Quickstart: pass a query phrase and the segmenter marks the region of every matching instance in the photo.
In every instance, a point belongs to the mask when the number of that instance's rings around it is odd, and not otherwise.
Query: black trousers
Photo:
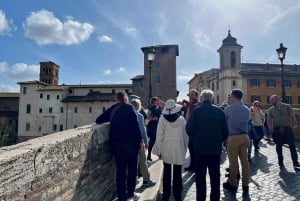
[[[148,153],[147,159],[151,159],[151,153],[156,140],[156,136],[157,124],[156,122],[149,122],[148,126],[147,127],[147,134],[149,138],[149,142]]]
[[[171,184],[172,176],[171,178],[172,172],[172,165],[173,167],[173,195],[175,199],[175,201],[181,201],[181,195],[183,186],[182,181],[182,171],[181,173],[182,166],[180,165],[175,165],[169,164],[164,162],[163,165],[164,165],[163,176],[163,194],[162,201],[169,201],[169,200],[171,193]]]
[[[285,127],[284,132],[285,133],[280,133],[279,131],[279,127],[274,127],[274,129],[273,138],[276,145],[276,150],[278,158],[278,161],[279,165],[283,165],[283,159],[282,148],[283,144],[288,144],[289,146],[290,151],[292,160],[294,165],[296,165],[298,162],[298,157],[295,146],[293,133],[291,128]]]
[[[263,128],[262,126],[253,126],[254,129],[257,135],[257,137],[253,139],[253,146],[254,144],[255,149],[259,149],[259,146],[258,145],[261,140],[262,139],[264,135]]]
[[[202,155],[196,154],[194,155],[195,161],[194,159],[196,182],[196,193],[197,201],[205,201],[206,199],[206,178],[207,168],[210,178],[211,191],[210,196],[210,201],[219,201],[220,199],[220,155]]]
[[[126,201],[127,199],[128,198],[133,196],[136,184],[137,170],[138,148],[124,143],[113,143],[111,146],[113,154],[115,158],[116,168],[117,168],[116,179],[117,189],[118,201]]]

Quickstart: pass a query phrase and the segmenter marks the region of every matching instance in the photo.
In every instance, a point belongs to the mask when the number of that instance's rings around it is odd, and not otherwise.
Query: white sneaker
[[[140,199],[141,195],[141,193],[137,193],[135,191],[133,197],[127,199],[127,201],[136,201]]]

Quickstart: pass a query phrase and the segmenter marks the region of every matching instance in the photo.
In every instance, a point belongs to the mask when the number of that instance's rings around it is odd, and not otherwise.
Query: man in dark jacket
[[[110,128],[109,139],[113,154],[114,155],[117,169],[116,179],[117,187],[118,200],[121,201],[132,200],[136,200],[140,195],[134,192],[136,183],[138,150],[143,148],[144,145],[141,136],[141,132],[139,126],[136,112],[132,105],[128,103],[128,95],[124,92],[120,92],[116,94],[117,103],[113,105],[109,108],[96,119],[96,123],[99,124],[106,122],[110,122]]]
[[[187,123],[186,128],[187,133],[192,141],[195,160],[194,159],[195,164],[196,186],[197,201],[205,201],[206,197],[206,172],[208,167],[211,184],[211,188],[210,201],[220,201],[220,161],[222,150],[222,143],[227,139],[228,133],[228,129],[226,120],[224,112],[219,108],[212,104],[214,93],[210,90],[202,90],[201,96],[203,101],[201,106],[197,107],[192,113]]]

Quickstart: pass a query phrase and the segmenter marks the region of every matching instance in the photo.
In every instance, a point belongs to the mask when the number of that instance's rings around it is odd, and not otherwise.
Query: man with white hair
[[[193,110],[188,120],[186,127],[187,134],[188,134],[193,145],[193,150],[195,159],[194,161],[196,180],[196,191],[197,201],[205,201],[206,197],[206,174],[207,168],[209,171],[210,180],[211,186],[210,201],[220,201],[220,162],[222,150],[222,143],[227,139],[228,133],[228,129],[226,120],[225,115],[222,109],[212,104],[213,102],[214,92],[210,90],[203,90],[201,93],[202,101],[203,101],[201,105]]]

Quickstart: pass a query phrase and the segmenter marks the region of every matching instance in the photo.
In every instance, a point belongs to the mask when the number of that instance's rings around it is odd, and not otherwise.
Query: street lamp
[[[151,105],[150,100],[152,97],[152,72],[151,74],[152,68],[152,62],[153,62],[155,58],[156,52],[154,48],[150,49],[147,53],[147,58],[149,62],[149,97],[148,101],[149,99],[149,105],[150,103]]]
[[[280,47],[277,49],[276,49],[278,56],[279,61],[280,59],[281,65],[281,76],[282,82],[281,80],[282,84],[282,102],[286,103],[286,98],[285,85],[284,78],[283,65],[283,61],[285,58],[287,48],[283,46],[283,43],[280,43]]]

